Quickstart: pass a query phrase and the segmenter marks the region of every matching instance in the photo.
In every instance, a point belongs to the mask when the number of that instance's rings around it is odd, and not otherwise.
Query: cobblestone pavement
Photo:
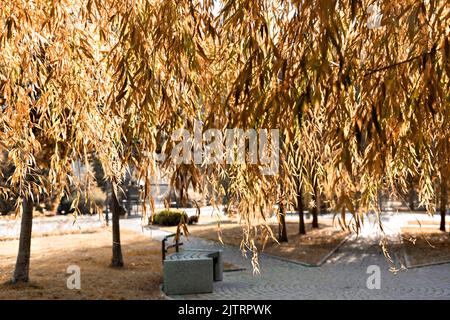
[[[247,268],[243,271],[225,272],[223,281],[214,283],[214,293],[177,296],[171,297],[177,299],[225,299],[229,300],[248,299],[446,299],[450,299],[450,264],[446,264],[398,271],[396,275],[388,269],[393,265],[388,263],[379,244],[380,236],[372,227],[367,227],[362,232],[359,238],[353,237],[342,246],[320,267],[308,267],[263,255],[260,258],[260,275],[253,276],[249,259],[244,259],[237,248],[221,245],[210,241],[191,237],[189,241],[184,241],[186,247],[197,248],[222,248],[224,256],[224,260],[237,266]],[[372,275],[367,273],[367,268],[371,265],[379,266],[381,273],[381,289],[367,289],[367,278]],[[391,241],[395,241],[398,225],[394,223],[397,217],[387,217],[384,226]],[[400,267],[400,261],[393,255],[394,265]]]
[[[207,248],[221,248],[224,253],[224,260],[240,267],[246,267],[245,271],[225,272],[223,281],[214,283],[214,293],[178,296],[172,296],[176,299],[450,299],[450,264],[441,265],[405,270],[400,270],[396,275],[389,271],[390,266],[383,254],[376,240],[372,241],[366,238],[352,239],[345,244],[321,267],[307,267],[297,264],[262,255],[260,259],[261,274],[253,276],[249,260],[242,257],[238,249],[227,246],[222,246],[200,239],[191,239],[185,242],[186,247]],[[366,268],[371,265],[376,265],[380,267],[381,275],[381,289],[368,289],[366,284],[369,275]]]

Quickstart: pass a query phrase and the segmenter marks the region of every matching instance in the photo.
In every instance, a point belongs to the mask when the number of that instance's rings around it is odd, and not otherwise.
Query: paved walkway
[[[348,241],[321,267],[306,267],[264,255],[260,257],[261,274],[254,277],[249,259],[244,259],[237,247],[223,246],[213,242],[191,237],[189,241],[184,241],[186,247],[199,248],[221,248],[224,253],[224,260],[240,267],[246,267],[245,271],[228,272],[224,274],[224,280],[214,284],[214,293],[178,296],[171,297],[177,299],[336,299],[450,299],[450,264],[440,265],[406,270],[402,270],[395,274],[389,271],[390,266],[385,257],[378,243],[380,238],[368,224],[358,239],[353,238]],[[366,273],[369,265],[375,265],[379,267],[381,272],[381,289],[367,289],[367,279],[371,274]],[[384,225],[387,234],[394,242],[398,226],[398,216],[387,217]],[[400,262],[394,261],[398,266]]]
[[[390,273],[388,264],[377,243],[370,244],[364,239],[350,241],[345,245],[326,263],[320,267],[307,267],[266,256],[260,257],[261,274],[256,276],[252,275],[250,263],[242,258],[239,251],[235,248],[223,247],[225,260],[239,266],[248,268],[244,271],[224,273],[224,281],[215,283],[214,293],[193,295],[177,296],[172,297],[178,299],[450,299],[450,265],[441,265],[401,271],[396,274]],[[368,276],[366,268],[370,265],[376,265],[380,267],[381,275],[381,288],[369,290],[366,284]],[[191,240],[191,247],[211,248],[219,246],[201,240]]]
[[[223,250],[224,260],[247,270],[241,271],[225,272],[223,281],[215,283],[213,294],[173,296],[177,299],[253,299],[450,299],[450,264],[439,265],[399,271],[396,275],[390,272],[389,265],[378,244],[379,238],[370,226],[366,225],[358,239],[350,239],[320,267],[308,267],[267,256],[261,254],[260,261],[261,274],[254,277],[249,259],[244,259],[238,248],[221,245],[215,242],[193,237],[183,240],[186,248],[219,248]],[[143,233],[156,241],[161,239],[168,233],[155,228],[143,228],[138,217],[121,220],[121,228]],[[43,220],[36,219],[33,231],[49,231],[55,228],[69,228],[71,222],[62,216]],[[409,219],[401,215],[385,215],[383,223],[387,234],[394,240],[402,223]],[[380,266],[381,276],[381,289],[367,289],[367,268],[370,264]],[[77,222],[81,228],[100,227],[104,223],[97,217],[83,217]],[[11,236],[18,232],[18,223],[0,221],[0,234]]]

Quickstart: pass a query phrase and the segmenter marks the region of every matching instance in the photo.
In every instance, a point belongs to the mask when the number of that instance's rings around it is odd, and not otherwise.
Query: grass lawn
[[[291,222],[287,222],[288,242],[279,244],[269,238],[263,250],[263,242],[261,238],[257,240],[257,247],[266,253],[288,259],[312,265],[316,265],[338,245],[344,240],[348,233],[334,226],[331,220],[326,220],[322,219],[319,229],[311,229],[311,223],[306,223],[306,227],[307,235],[298,235],[298,223]],[[223,243],[239,247],[243,236],[241,227],[235,219],[228,219],[221,222],[221,234]],[[217,224],[212,219],[206,224],[189,225],[188,228],[190,235],[215,241],[219,241],[217,229]],[[278,234],[278,224],[270,224],[275,236]],[[172,232],[176,232],[176,227],[165,227],[164,229]],[[203,216],[201,222],[205,223]]]
[[[0,299],[163,299],[164,297],[160,291],[162,280],[161,251],[159,242],[153,241],[142,235],[125,231],[121,232],[122,249],[125,265],[124,269],[115,269],[108,267],[111,259],[111,232],[104,229],[94,233],[61,235],[33,238],[31,252],[30,277],[30,283],[17,287],[8,283],[13,273],[18,246],[18,240],[0,241]],[[66,271],[69,265],[78,265],[81,270],[81,290],[68,290],[66,284],[69,275]]]
[[[418,227],[410,226],[402,228],[402,235],[406,254],[410,263],[409,267],[418,265],[438,263],[448,261],[450,262],[450,233],[439,231],[437,224],[436,228],[422,227]]]

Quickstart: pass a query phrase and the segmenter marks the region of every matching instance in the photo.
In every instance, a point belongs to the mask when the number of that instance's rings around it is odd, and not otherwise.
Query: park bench
[[[181,243],[176,240],[175,244],[167,246],[165,244],[168,238],[176,236],[173,234],[166,237],[162,240],[163,274],[163,291],[168,295],[180,294],[211,293],[213,290],[213,282],[223,280],[223,267],[222,254],[220,250],[203,250],[199,249],[187,250],[180,250]],[[166,255],[168,249],[176,247],[176,252],[172,253]]]

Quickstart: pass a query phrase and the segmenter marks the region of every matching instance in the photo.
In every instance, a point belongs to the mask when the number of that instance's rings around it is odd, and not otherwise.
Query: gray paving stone
[[[176,299],[225,299],[229,300],[252,299],[355,299],[363,300],[382,299],[450,299],[450,264],[432,266],[400,271],[396,275],[389,270],[389,265],[379,246],[377,237],[362,237],[357,240],[353,239],[346,244],[321,267],[306,267],[267,256],[261,255],[260,264],[262,268],[260,275],[253,276],[250,261],[242,257],[238,248],[223,245],[190,236],[189,240],[184,240],[185,246],[201,248],[222,248],[225,261],[230,262],[238,266],[248,268],[244,271],[224,273],[224,282],[214,284],[214,292],[209,294],[185,295],[171,296]],[[380,267],[381,275],[381,289],[367,289],[366,281],[369,276],[366,269],[370,265],[376,265]]]

